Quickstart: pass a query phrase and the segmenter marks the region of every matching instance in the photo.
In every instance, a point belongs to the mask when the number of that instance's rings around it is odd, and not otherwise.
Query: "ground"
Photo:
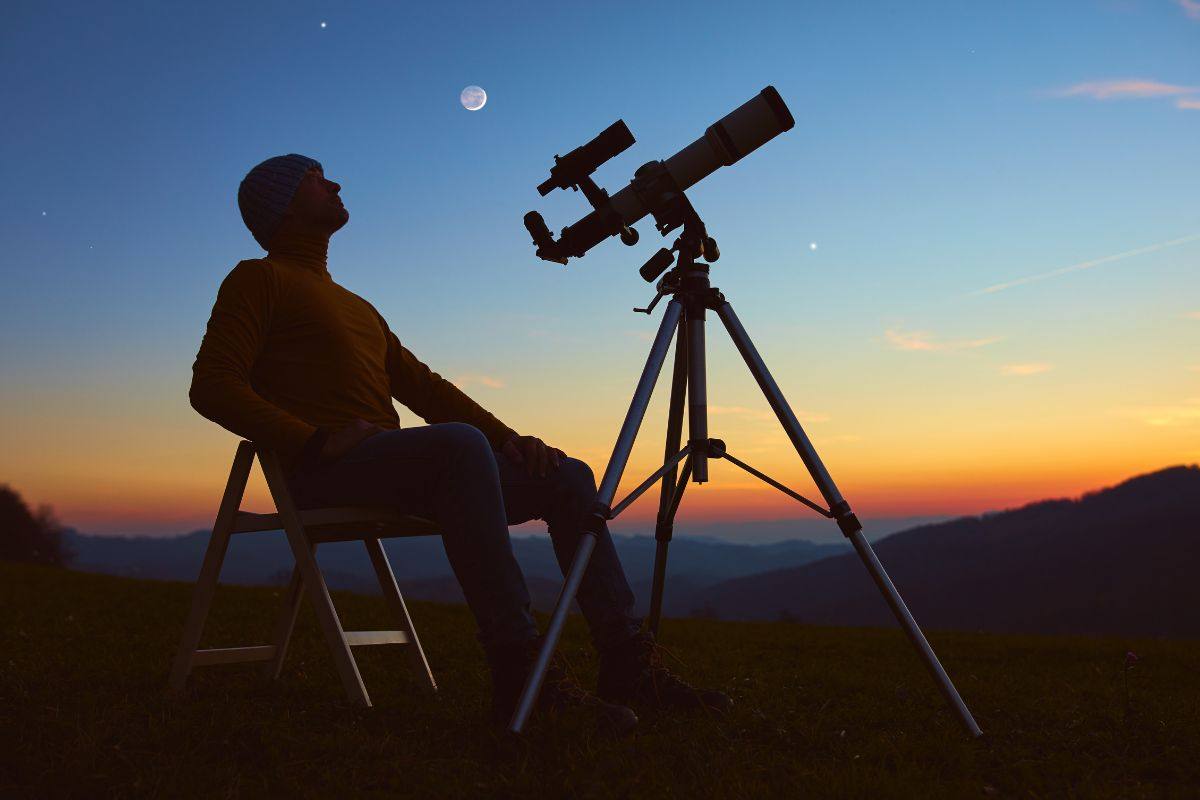
[[[436,696],[425,693],[397,645],[356,649],[374,708],[348,706],[307,605],[281,680],[268,682],[257,665],[208,666],[194,673],[182,698],[164,696],[167,675],[189,603],[190,583],[141,581],[0,562],[0,797],[196,796],[645,797],[1194,797],[1200,784],[1200,642],[1016,636],[930,631],[930,640],[986,734],[981,741],[968,740],[899,630],[819,628],[784,622],[741,623],[694,619],[664,621],[661,639],[678,660],[670,662],[687,678],[727,690],[738,704],[730,718],[644,713],[638,733],[616,741],[593,733],[579,719],[534,719],[523,742],[513,743],[484,723],[487,676],[469,612],[462,606],[412,603],[410,608],[441,688]],[[265,643],[278,599],[277,589],[221,586],[206,630],[205,647]],[[347,629],[390,627],[379,597],[333,594]],[[585,684],[594,686],[595,666],[581,618],[570,617],[562,650]]]

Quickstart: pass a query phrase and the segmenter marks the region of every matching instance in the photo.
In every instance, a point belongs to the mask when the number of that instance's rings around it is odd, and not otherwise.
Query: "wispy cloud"
[[[478,384],[490,388],[497,389],[506,387],[504,381],[498,378],[482,374],[468,374],[452,378],[451,382],[460,389],[463,390],[472,384]]]
[[[1189,426],[1200,422],[1200,398],[1189,398],[1179,403],[1139,407],[1121,410],[1122,415],[1133,417],[1148,425],[1158,427],[1174,427]]]
[[[990,286],[970,293],[970,296],[997,292],[1017,286],[1046,279],[1071,272],[1083,270],[1104,264],[1128,258],[1153,252],[1200,239],[1200,233],[1198,233],[1171,240],[1154,244],[1080,263]]]
[[[980,347],[1000,341],[1003,337],[998,336],[977,339],[948,341],[935,341],[933,335],[926,331],[917,331],[907,332],[893,329],[889,329],[884,333],[888,341],[895,349],[910,351],[955,351]]]
[[[1183,10],[1186,15],[1191,18],[1196,20],[1200,20],[1200,0],[1176,0],[1176,2]]]
[[[1077,84],[1050,92],[1051,96],[1062,97],[1083,96],[1098,100],[1131,99],[1139,99],[1192,94],[1200,92],[1200,87],[1192,87],[1169,84],[1154,80],[1137,78],[1122,79],[1087,82]]]
[[[737,406],[710,405],[706,408],[711,415],[722,415],[733,416],[760,421],[778,422],[773,411]],[[826,414],[806,411],[800,409],[792,408],[793,412],[799,421],[807,423],[828,421],[830,417]]]
[[[1176,107],[1182,110],[1200,110],[1200,98],[1181,98],[1176,101]]]
[[[1002,374],[1010,376],[1028,376],[1047,372],[1054,368],[1050,363],[1035,362],[1033,363],[1023,363],[1002,365],[1000,369]]]

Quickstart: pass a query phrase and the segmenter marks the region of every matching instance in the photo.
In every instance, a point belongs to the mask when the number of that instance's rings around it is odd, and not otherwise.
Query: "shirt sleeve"
[[[263,348],[269,321],[279,294],[278,285],[268,266],[259,260],[240,261],[222,282],[194,364],[189,396],[193,408],[203,416],[236,434],[276,450],[286,456],[298,456],[318,428],[264,399],[251,387],[251,372],[256,358]]]
[[[466,422],[480,429],[495,449],[499,449],[510,436],[517,435],[515,431],[478,404],[452,383],[433,371],[406,348],[390,330],[382,316],[375,311],[387,339],[387,370],[389,374],[391,394],[429,424],[444,422]]]

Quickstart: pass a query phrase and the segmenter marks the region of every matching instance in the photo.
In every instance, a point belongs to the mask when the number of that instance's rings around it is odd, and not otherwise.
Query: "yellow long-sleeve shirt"
[[[459,421],[476,425],[497,449],[514,431],[413,355],[399,340],[372,304],[333,281],[321,262],[314,266],[310,259],[278,256],[273,252],[266,258],[240,261],[222,282],[195,362],[189,396],[192,405],[200,414],[236,434],[276,449],[289,471],[318,427],[337,428],[359,418],[388,429],[401,428],[392,398],[397,399],[428,423]]]

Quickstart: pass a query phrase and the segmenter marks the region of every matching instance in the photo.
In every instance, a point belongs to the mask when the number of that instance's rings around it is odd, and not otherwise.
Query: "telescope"
[[[581,535],[537,655],[508,727],[519,734],[531,714],[592,552],[607,524],[656,483],[661,489],[655,528],[656,550],[647,630],[657,638],[665,587],[666,563],[677,511],[688,483],[708,482],[708,461],[723,459],[766,482],[837,525],[857,553],[945,698],[971,737],[983,734],[863,533],[862,524],[834,482],[727,298],[710,280],[710,266],[720,255],[715,241],[685,195],[686,190],[722,166],[730,166],[795,124],[776,88],[769,86],[709,127],[703,135],[664,161],[650,161],[638,169],[629,184],[611,197],[589,177],[602,164],[634,143],[634,137],[621,119],[586,144],[556,159],[549,178],[536,188],[543,197],[557,188],[581,190],[594,209],[555,239],[539,213],[530,210],[523,219],[541,258],[563,264],[615,234],[631,247],[639,238],[632,226],[650,213],[662,235],[683,226],[672,249],[662,248],[641,267],[640,274],[648,283],[658,279],[656,296],[647,307],[632,309],[649,315],[660,298],[670,297],[591,508],[578,524]],[[722,439],[709,436],[705,325],[712,311],[723,324],[821,495],[821,500],[810,499],[736,457]],[[663,464],[618,503],[614,498],[673,338],[675,353]],[[682,443],[685,409],[687,418],[687,444]]]
[[[589,249],[609,237],[617,234],[628,247],[637,243],[638,235],[632,226],[648,214],[653,215],[660,234],[665,235],[684,223],[693,213],[683,192],[722,166],[730,166],[771,139],[794,126],[794,118],[774,86],[769,86],[707,128],[703,135],[664,161],[651,161],[638,168],[629,184],[611,197],[589,177],[603,163],[631,146],[636,141],[623,120],[618,120],[593,139],[562,157],[556,155],[550,178],[536,188],[543,197],[556,188],[582,190],[594,209],[575,224],[565,227],[556,241],[538,211],[528,211],[523,220],[542,259],[566,265],[569,257],[582,257]]]

